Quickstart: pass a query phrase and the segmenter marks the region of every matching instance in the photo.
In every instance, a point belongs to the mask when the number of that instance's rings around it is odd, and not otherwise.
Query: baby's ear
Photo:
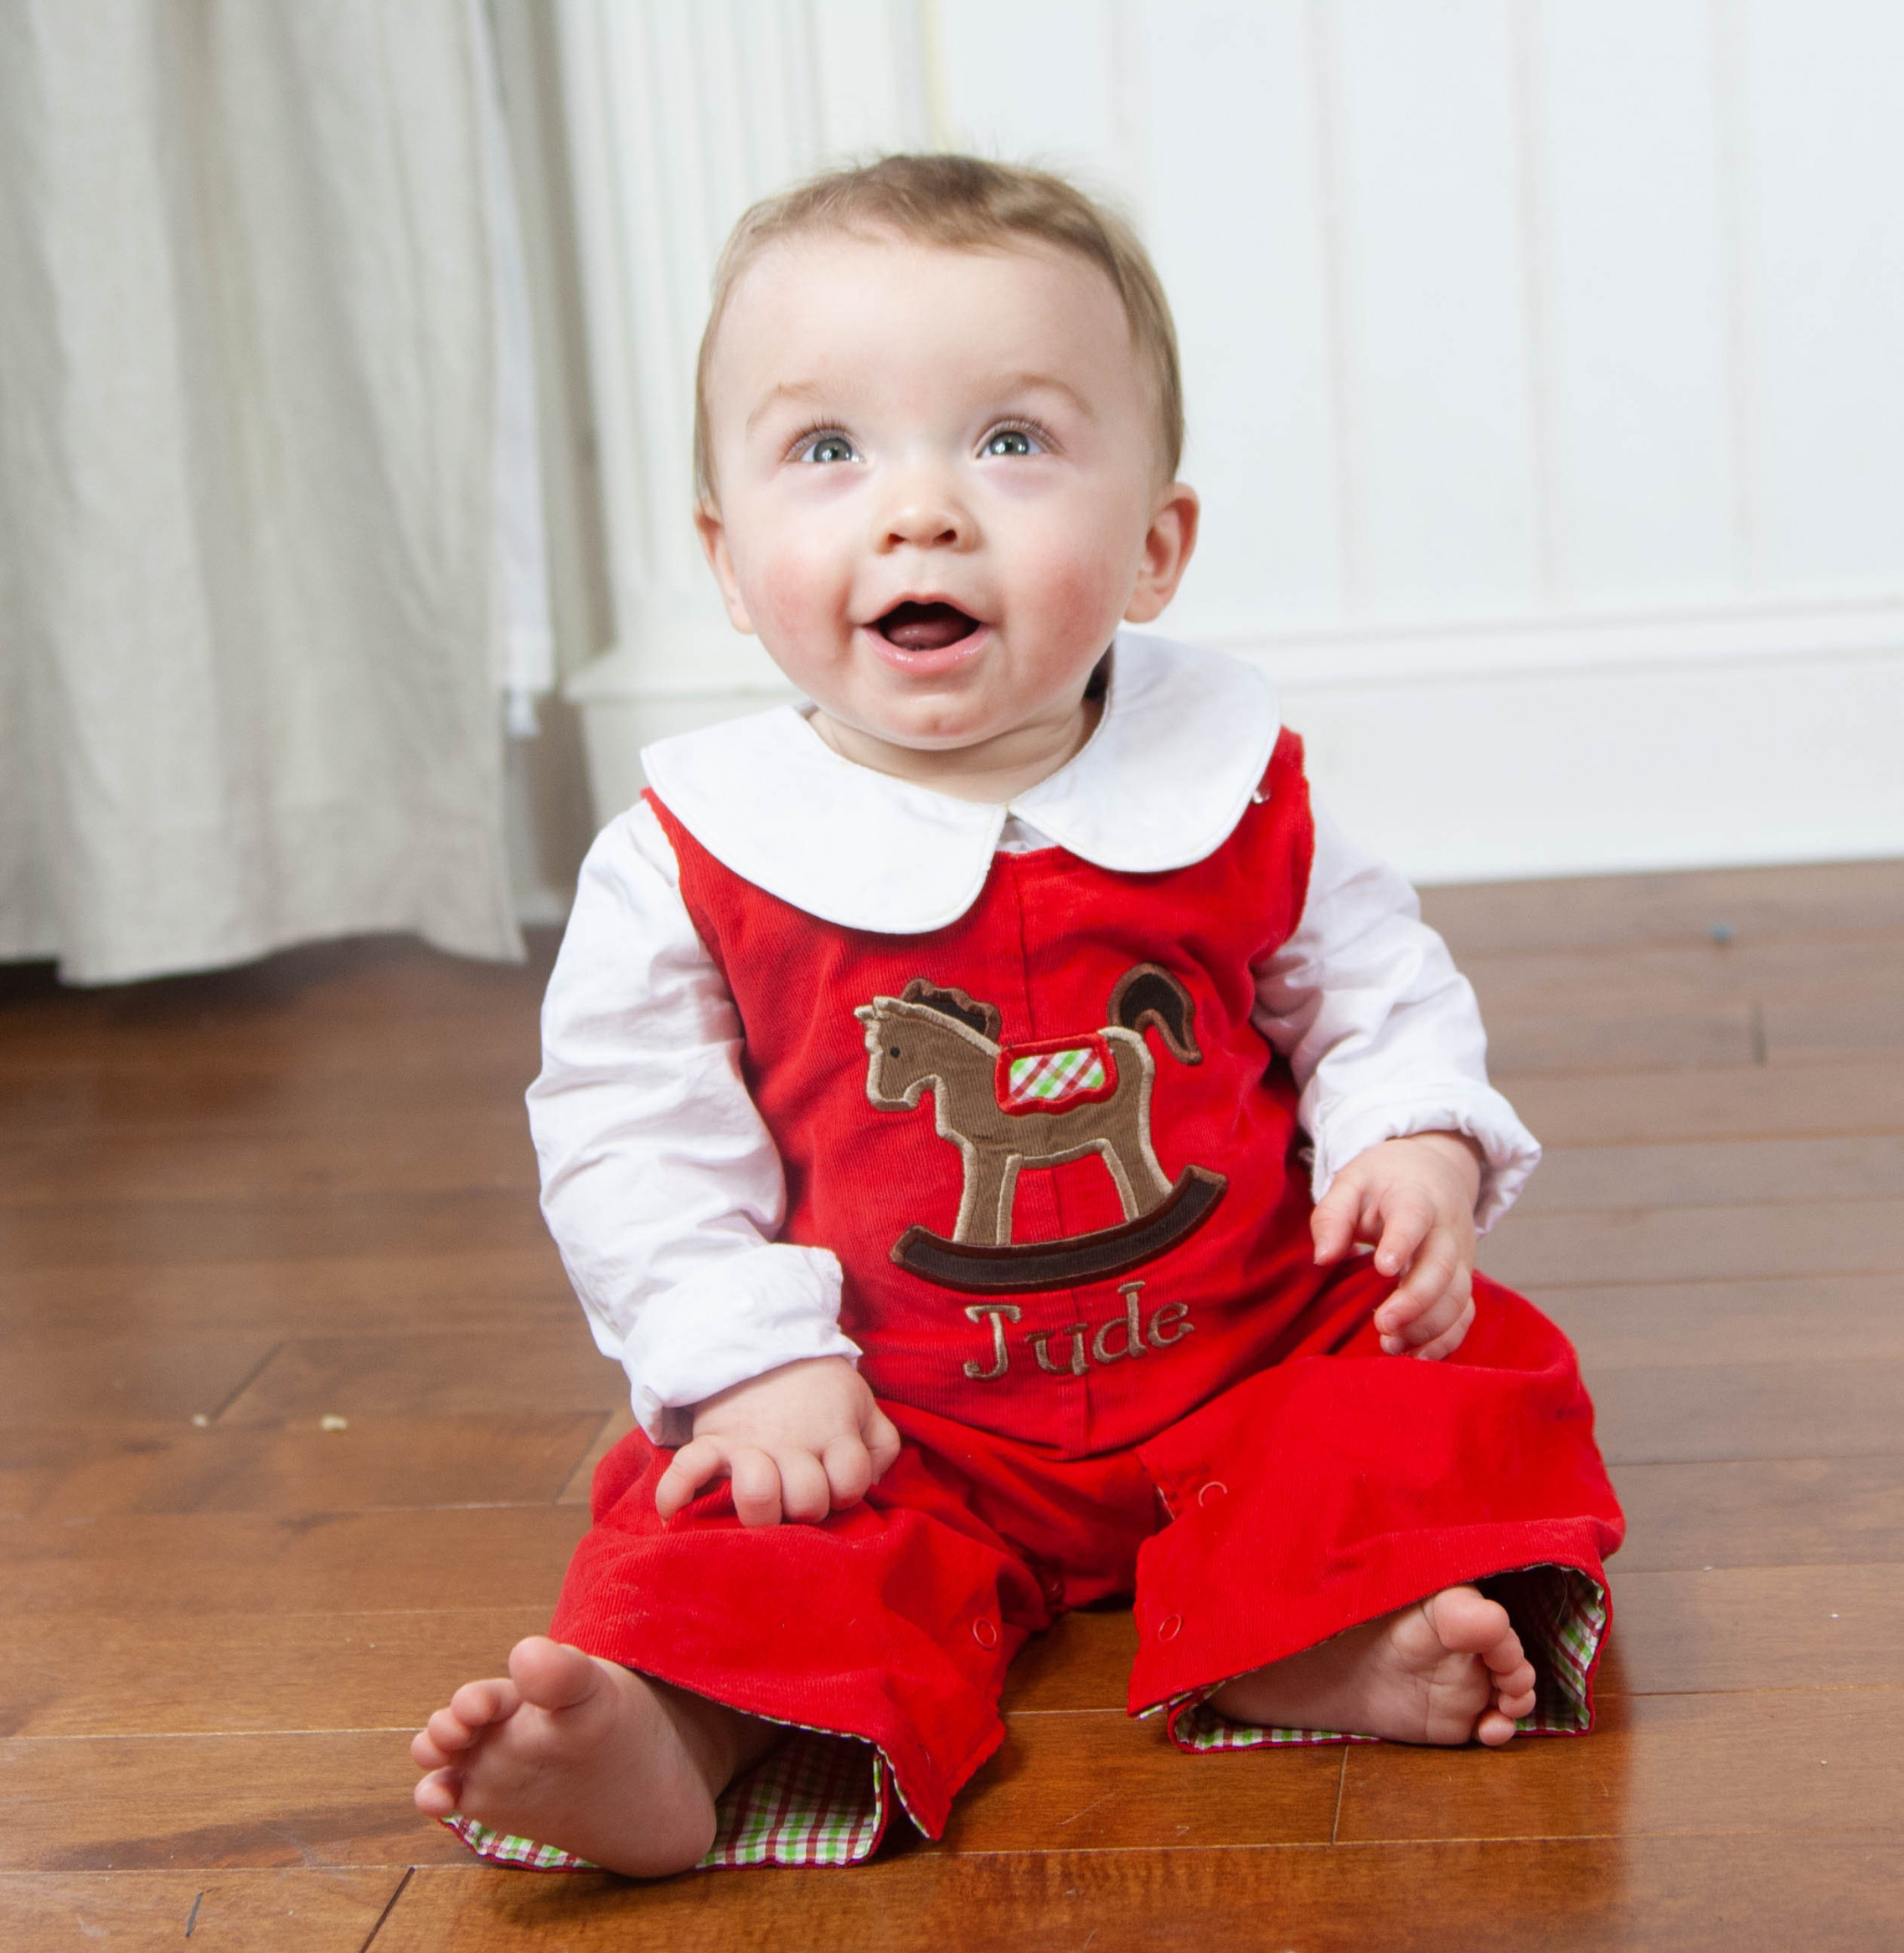
[[[737,631],[753,636],[756,630],[740,594],[725,528],[717,506],[710,501],[704,501],[696,507],[694,520],[705,556],[719,585],[730,621]]]
[[[1145,538],[1138,575],[1123,617],[1129,622],[1143,623],[1153,621],[1171,600],[1194,551],[1198,533],[1200,507],[1195,491],[1184,482],[1174,482],[1158,496]]]

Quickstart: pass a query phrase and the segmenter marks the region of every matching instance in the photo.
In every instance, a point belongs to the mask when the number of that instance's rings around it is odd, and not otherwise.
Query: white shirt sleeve
[[[1340,1169],[1380,1141],[1432,1130],[1460,1131],[1479,1144],[1486,1161],[1475,1218],[1483,1233],[1512,1203],[1540,1157],[1540,1149],[1504,1098],[1486,1082],[1484,1034],[1472,988],[1455,968],[1440,935],[1422,922],[1415,891],[1399,873],[1357,848],[1318,809],[1313,865],[1303,915],[1293,935],[1257,969],[1256,1024],[1288,1061],[1300,1091],[1300,1117],[1313,1143],[1312,1193],[1319,1201]]]
[[[841,1269],[831,1251],[775,1242],[786,1209],[782,1162],[740,1074],[740,1031],[735,1005],[680,899],[678,863],[658,821],[644,801],[609,824],[590,850],[544,1007],[542,1069],[527,1099],[541,1174],[543,1210],[600,1348],[627,1367],[637,1420],[656,1442],[682,1443],[689,1434],[683,1409],[729,1386],[797,1358],[860,1354],[838,1328]]]

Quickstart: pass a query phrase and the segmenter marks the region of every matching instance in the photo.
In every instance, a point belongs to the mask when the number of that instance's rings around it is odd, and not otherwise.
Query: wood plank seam
[[[225,1414],[244,1394],[285,1346],[282,1341],[271,1347],[252,1368],[209,1415],[209,1422],[214,1425],[219,1424]]]
[[[411,1866],[405,1869],[403,1877],[390,1896],[363,1943],[360,1953],[368,1953],[415,1877],[416,1867]]]

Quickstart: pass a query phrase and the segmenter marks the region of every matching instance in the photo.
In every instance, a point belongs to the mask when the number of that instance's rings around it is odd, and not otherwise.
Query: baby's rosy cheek
[[[1107,558],[1080,559],[1074,557],[1057,559],[1041,579],[1040,606],[1055,616],[1076,620],[1092,616],[1104,607],[1107,594],[1118,588],[1116,567]]]
[[[797,560],[782,559],[766,565],[753,581],[747,594],[750,611],[758,627],[784,629],[807,621],[823,605],[824,593],[813,569]]]

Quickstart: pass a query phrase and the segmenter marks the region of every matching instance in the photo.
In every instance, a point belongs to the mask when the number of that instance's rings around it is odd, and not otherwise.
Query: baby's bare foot
[[[608,1869],[642,1878],[688,1869],[704,1856],[715,1837],[715,1797],[738,1770],[762,1754],[781,1732],[763,1724],[540,1636],[519,1641],[509,1657],[509,1677],[466,1683],[412,1742],[412,1759],[426,1773],[414,1791],[418,1810],[434,1818],[460,1813],[497,1830],[560,1847]]]
[[[1264,1726],[1328,1729],[1418,1744],[1461,1744],[1474,1739],[1490,1747],[1506,1744],[1515,1733],[1515,1719],[1530,1713],[1535,1703],[1535,1673],[1503,1608],[1470,1585],[1449,1589],[1226,1684],[1210,1698],[1211,1707],[1234,1720]]]

